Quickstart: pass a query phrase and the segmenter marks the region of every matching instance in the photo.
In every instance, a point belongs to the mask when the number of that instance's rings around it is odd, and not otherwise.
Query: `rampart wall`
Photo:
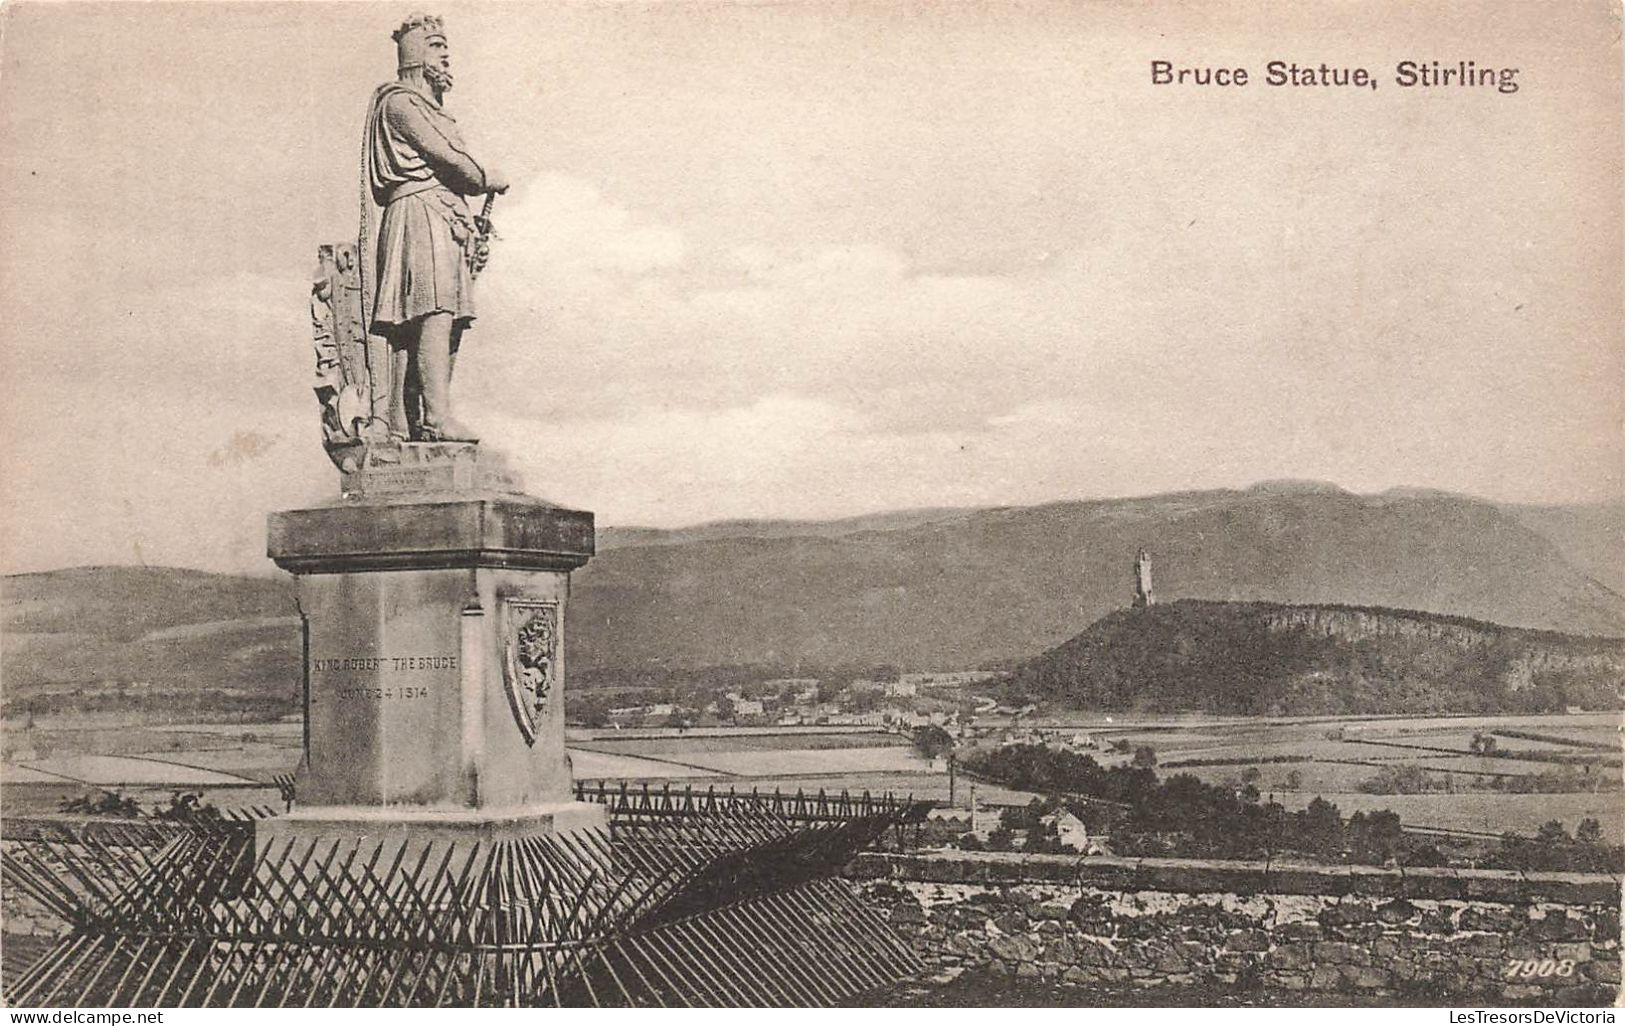
[[[1289,866],[1260,863],[948,852],[915,854],[865,853],[847,871],[867,899],[932,963],[1084,987],[1208,986],[1260,991],[1323,992],[1360,992],[1374,1000],[1437,1005],[1449,999],[1501,1004],[1612,1005],[1620,987],[1620,881],[1608,876],[1441,869]]]

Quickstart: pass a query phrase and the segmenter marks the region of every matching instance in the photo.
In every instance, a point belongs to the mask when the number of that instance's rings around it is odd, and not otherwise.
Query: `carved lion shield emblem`
[[[538,735],[538,724],[556,684],[558,675],[559,609],[557,602],[511,600],[504,604],[504,648],[503,671],[507,695],[518,725],[527,745],[533,745]]]

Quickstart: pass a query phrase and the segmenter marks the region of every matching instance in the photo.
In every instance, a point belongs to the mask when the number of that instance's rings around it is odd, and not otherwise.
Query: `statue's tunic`
[[[475,226],[463,196],[486,192],[485,170],[467,153],[456,123],[434,100],[403,82],[382,85],[373,96],[367,120],[364,148],[366,171],[374,202],[383,208],[377,243],[377,272],[371,323],[373,332],[387,336],[394,327],[430,313],[449,312],[464,326],[475,318],[468,248],[474,244]]]

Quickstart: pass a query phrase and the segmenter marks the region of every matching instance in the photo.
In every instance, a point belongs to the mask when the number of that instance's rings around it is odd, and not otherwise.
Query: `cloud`
[[[666,523],[683,508],[697,517],[820,509],[842,496],[857,507],[938,502],[941,487],[978,502],[1189,486],[1222,471],[1232,483],[1297,473],[1379,485],[1453,476],[1469,491],[1511,447],[1558,449],[1567,424],[1509,416],[1497,403],[1515,384],[1527,404],[1558,400],[1579,370],[1531,371],[1543,347],[1509,334],[1496,361],[1481,359],[1489,339],[1450,326],[1499,324],[1482,309],[1495,284],[1472,280],[1420,287],[1452,253],[1405,249],[1390,259],[1332,257],[1374,228],[1356,218],[1322,235],[1303,236],[1284,218],[1279,248],[1236,245],[1260,212],[1216,209],[1197,221],[1171,221],[1157,204],[1128,204],[1086,241],[1040,260],[972,273],[942,273],[878,243],[698,244],[651,212],[628,209],[589,184],[549,174],[532,183],[505,229],[514,252],[470,344],[461,389],[488,438],[551,436],[555,448],[610,467],[602,476],[549,464],[548,480],[575,480],[582,494]],[[1523,476],[1556,486],[1590,458],[1575,452]],[[978,452],[974,487],[940,483],[966,481],[961,453]],[[687,483],[704,482],[699,503],[674,497]],[[558,437],[559,424],[593,444],[580,450]],[[1466,435],[1450,426],[1467,420],[1482,429]],[[799,482],[821,480],[816,499]]]
[[[11,375],[3,417],[5,475],[0,491],[6,509],[20,512],[6,524],[0,552],[6,568],[138,562],[264,570],[264,518],[267,511],[313,501],[331,489],[331,469],[320,448],[312,375],[307,279],[241,273],[204,282],[176,282],[132,296],[110,289],[72,298],[40,294],[25,313],[30,330],[14,333],[6,353]]]
[[[1606,407],[1565,408],[1561,400],[1582,372],[1618,376],[1615,349],[1553,367],[1510,310],[1487,314],[1506,286],[1488,278],[1422,286],[1438,256],[1406,250],[1390,262],[1325,260],[1327,241],[1287,236],[1279,251],[1232,244],[1240,225],[1220,215],[1172,232],[1154,209],[1127,207],[1087,240],[1038,260],[952,273],[920,264],[901,248],[871,242],[703,240],[582,180],[546,173],[497,202],[494,264],[480,282],[480,317],[459,361],[458,402],[489,443],[513,453],[537,494],[597,511],[601,522],[671,525],[728,516],[820,517],[907,506],[999,504],[1244,483],[1269,476],[1319,477],[1370,490],[1418,481],[1476,492],[1495,482],[1508,494],[1558,493],[1612,455]],[[67,295],[44,290],[20,317],[6,360],[26,384],[7,393],[7,508],[73,510],[46,530],[17,520],[3,548],[7,568],[136,560],[263,570],[263,514],[330,496],[335,478],[320,450],[311,386],[305,277],[238,272],[227,277]],[[1583,432],[1598,443],[1584,452],[1563,441]],[[1566,410],[1562,416],[1517,416],[1541,408]],[[1547,326],[1579,332],[1554,315]]]
[[[736,248],[732,254],[751,280],[774,287],[812,293],[872,293],[898,287],[910,269],[907,262],[900,254],[881,246],[869,244],[840,245],[824,245],[805,252],[787,254],[762,246]]]
[[[527,185],[521,203],[504,219],[488,293],[460,371],[476,419],[494,414],[538,420],[635,418],[649,408],[740,409],[773,395],[793,396],[863,415],[872,430],[902,433],[984,428],[1019,407],[1046,400],[1089,406],[1110,419],[1123,420],[1129,403],[1160,405],[1186,398],[1191,387],[1212,388],[1190,380],[1188,340],[1200,333],[1209,347],[1253,330],[1214,318],[1205,274],[1184,238],[1160,251],[1155,241],[1127,251],[1103,236],[1098,251],[1066,251],[1045,262],[983,273],[945,273],[917,265],[902,251],[873,243],[691,246],[682,231],[645,212],[626,209],[587,183],[548,174]]]
[[[1194,437],[1186,450],[1209,457],[1208,469],[1193,474],[1162,459],[1158,437],[1114,421],[1114,410],[1052,402],[1030,404],[981,424],[901,432],[886,429],[885,418],[833,402],[776,394],[734,407],[699,407],[668,404],[619,415],[547,421],[491,415],[489,436],[512,441],[509,452],[532,491],[568,505],[595,509],[602,523],[672,525],[729,517],[833,517],[868,511],[934,505],[999,505],[1089,494],[1128,494],[1147,485],[1168,489],[1228,484],[1235,469],[1214,442]]]
[[[686,247],[682,233],[668,226],[651,223],[625,208],[605,199],[598,188],[585,181],[549,172],[536,177],[495,202],[493,213],[502,241],[497,243],[499,259],[492,273],[493,280],[512,287],[516,283],[583,274],[634,275],[675,268],[683,263]]]
[[[624,412],[673,398],[692,405],[735,406],[775,392],[858,406],[874,405],[864,398],[913,387],[937,395],[968,374],[998,407],[999,379],[1026,372],[1047,373],[1043,339],[1069,327],[1044,323],[1043,283],[1007,281],[998,277],[925,273],[897,250],[873,244],[773,247],[757,244],[696,250],[679,229],[613,203],[592,185],[557,175],[544,175],[527,185],[517,205],[499,212],[500,239],[466,360],[474,402],[523,416]],[[1011,331],[1023,335],[1021,347],[1007,344]],[[900,408],[889,395],[886,406],[893,417]]]

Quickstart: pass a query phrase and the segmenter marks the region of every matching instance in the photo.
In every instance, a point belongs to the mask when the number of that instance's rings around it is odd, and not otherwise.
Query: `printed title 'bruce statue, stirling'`
[[[375,91],[367,114],[363,151],[367,181],[374,202],[383,209],[376,249],[376,276],[368,327],[390,343],[389,428],[391,436],[419,441],[475,441],[451,415],[449,391],[455,357],[464,331],[474,319],[473,279],[487,259],[487,227],[471,216],[464,197],[505,192],[509,185],[502,175],[470,154],[454,119],[441,106],[453,83],[448,42],[439,18],[420,14],[409,19],[392,34],[397,46],[398,78]]]

